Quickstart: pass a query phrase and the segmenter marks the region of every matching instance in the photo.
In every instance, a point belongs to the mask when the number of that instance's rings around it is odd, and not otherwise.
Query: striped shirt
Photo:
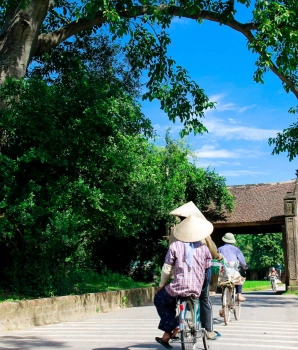
[[[186,257],[184,243],[180,241],[176,241],[170,245],[170,246],[165,259],[165,263],[174,266],[174,280],[164,288],[172,296],[185,296],[194,295],[197,299],[200,296],[205,277],[205,270],[210,267],[212,258],[209,250],[206,245],[201,244],[196,248],[194,250],[192,268],[189,267],[186,262]]]

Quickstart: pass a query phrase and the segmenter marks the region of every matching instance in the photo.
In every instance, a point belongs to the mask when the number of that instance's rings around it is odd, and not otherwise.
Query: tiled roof
[[[284,216],[284,198],[288,192],[294,192],[296,180],[290,180],[285,182],[273,183],[266,183],[249,185],[233,186],[227,187],[234,197],[234,209],[231,214],[226,213],[215,221],[217,223],[246,223],[267,221],[276,219],[279,217]]]

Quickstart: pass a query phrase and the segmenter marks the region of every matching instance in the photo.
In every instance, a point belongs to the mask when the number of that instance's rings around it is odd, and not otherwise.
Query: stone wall
[[[75,320],[84,317],[94,315],[98,313],[115,310],[126,307],[131,307],[140,306],[152,303],[156,288],[150,287],[111,292],[107,292],[76,295],[39,299],[0,303],[0,331],[23,329],[29,327],[37,326]]]

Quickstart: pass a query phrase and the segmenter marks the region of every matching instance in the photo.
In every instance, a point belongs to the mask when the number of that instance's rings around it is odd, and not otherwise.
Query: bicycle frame
[[[270,276],[270,278],[271,288],[274,290],[278,289],[277,288],[277,277],[275,276]]]
[[[201,325],[200,316],[200,303],[199,299],[194,299],[190,297],[180,297],[179,300],[180,301],[179,308],[179,324],[180,330],[184,330],[184,324],[185,316],[187,309],[186,305],[188,300],[189,301],[190,301],[193,307],[194,311],[194,320],[193,329],[197,331],[202,329]]]
[[[181,342],[182,350],[186,350],[195,349],[198,338],[202,338],[205,350],[208,350],[210,347],[209,341],[207,339],[207,331],[202,326],[200,319],[200,303],[199,299],[195,299],[191,297],[179,297],[179,304],[177,304],[179,311],[179,325],[181,337]],[[191,318],[186,318],[186,315],[189,311]]]

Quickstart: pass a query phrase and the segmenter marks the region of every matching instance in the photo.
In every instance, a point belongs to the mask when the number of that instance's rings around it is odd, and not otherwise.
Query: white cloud
[[[154,130],[158,133],[157,134],[163,137],[166,133],[166,132],[170,127],[170,134],[177,135],[178,135],[181,130],[183,129],[183,125],[180,123],[171,123],[173,124],[168,124],[164,125],[156,124],[153,125]]]
[[[217,104],[216,110],[220,112],[227,111],[233,111],[238,113],[242,113],[249,109],[256,107],[256,105],[255,104],[246,106],[241,106],[243,107],[236,105],[238,104],[232,103],[228,103],[224,104],[218,103],[220,104]]]
[[[220,161],[212,159],[208,160],[203,160],[199,159],[196,163],[196,164],[198,167],[207,168],[209,167],[212,168],[224,166],[239,166],[242,164],[239,162],[234,162],[228,161],[230,162],[224,161]]]
[[[229,170],[225,171],[219,172],[220,175],[226,177],[232,177],[249,176],[253,177],[255,176],[267,174],[266,172],[255,171],[247,170]]]
[[[223,98],[224,100],[225,94],[221,93],[222,94],[216,94],[209,97],[209,100],[213,102],[216,102],[216,110],[217,112],[232,111],[238,113],[242,113],[246,111],[255,107],[257,106],[255,104],[244,106],[240,106],[237,104],[233,102],[222,103]]]
[[[268,140],[268,138],[276,136],[276,135],[280,130],[269,129],[265,129],[247,126],[237,125],[234,119],[230,124],[221,119],[216,118],[208,117],[204,123],[209,133],[216,137],[219,137],[227,139],[241,139],[246,140],[257,141]]]
[[[211,145],[205,145],[199,149],[195,150],[195,152],[194,152],[199,159],[206,158],[213,158],[217,159],[226,158],[241,158],[246,157],[253,158],[258,157],[261,153],[254,150],[238,149],[234,150],[220,149],[216,149],[216,147]]]

